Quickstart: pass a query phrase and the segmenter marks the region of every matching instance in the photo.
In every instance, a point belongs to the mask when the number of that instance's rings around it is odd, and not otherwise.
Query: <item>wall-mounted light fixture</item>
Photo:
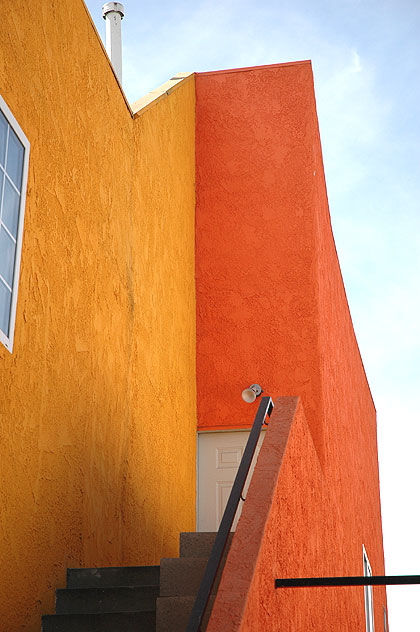
[[[259,384],[253,384],[246,389],[242,391],[242,399],[247,403],[253,403],[256,399],[258,397],[262,394],[263,390]]]

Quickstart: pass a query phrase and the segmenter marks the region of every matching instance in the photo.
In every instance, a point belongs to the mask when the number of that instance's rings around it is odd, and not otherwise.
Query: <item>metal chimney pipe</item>
[[[122,83],[122,51],[121,28],[121,21],[124,16],[124,8],[122,4],[118,2],[108,2],[102,6],[102,15],[106,22],[106,50],[110,59],[116,75],[120,83]]]

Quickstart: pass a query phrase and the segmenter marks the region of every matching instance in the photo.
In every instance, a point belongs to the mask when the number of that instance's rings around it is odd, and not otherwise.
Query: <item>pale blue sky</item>
[[[420,522],[418,456],[420,441],[420,366],[419,289],[420,267],[420,80],[420,4],[419,0],[296,0],[292,2],[261,0],[190,0],[178,1],[126,0],[123,24],[123,86],[129,101],[133,102],[180,71],[199,71],[312,59],[330,208],[336,243],[356,333],[378,413],[379,454],[386,565],[387,574],[420,574],[419,526]],[[391,632],[418,632],[419,588],[388,588]],[[101,37],[106,29],[101,14],[102,0],[86,0]]]

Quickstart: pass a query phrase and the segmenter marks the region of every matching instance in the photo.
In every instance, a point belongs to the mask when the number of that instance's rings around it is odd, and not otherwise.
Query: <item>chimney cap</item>
[[[106,19],[107,14],[113,12],[119,13],[121,17],[121,20],[124,16],[124,7],[121,3],[117,2],[109,2],[105,4],[104,4],[102,8],[102,13],[103,19]]]

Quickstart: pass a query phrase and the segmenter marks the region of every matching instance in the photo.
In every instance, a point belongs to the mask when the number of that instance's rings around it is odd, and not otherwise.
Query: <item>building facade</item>
[[[375,412],[353,330],[331,231],[310,62],[177,76],[157,92],[129,107],[82,0],[42,2],[40,6],[6,0],[0,43],[0,87],[4,154],[0,161],[2,188],[0,286],[2,344],[0,348],[1,398],[0,423],[0,558],[3,571],[0,590],[0,627],[11,632],[39,630],[41,612],[53,612],[54,589],[63,584],[66,567],[149,564],[177,554],[179,532],[196,529],[196,432],[249,427],[255,411],[240,400],[241,389],[259,381],[267,394],[300,398],[288,465],[283,468],[270,514],[287,541],[275,558],[277,572],[363,574],[362,546],[367,551],[374,574],[383,574]],[[320,597],[295,597],[282,604],[294,631]],[[364,604],[349,592],[338,611],[342,630],[347,616],[354,626],[364,625]],[[379,631],[385,590],[375,588],[375,622]],[[258,590],[251,594],[242,629],[256,630],[251,614]],[[269,541],[276,528],[268,528]]]

